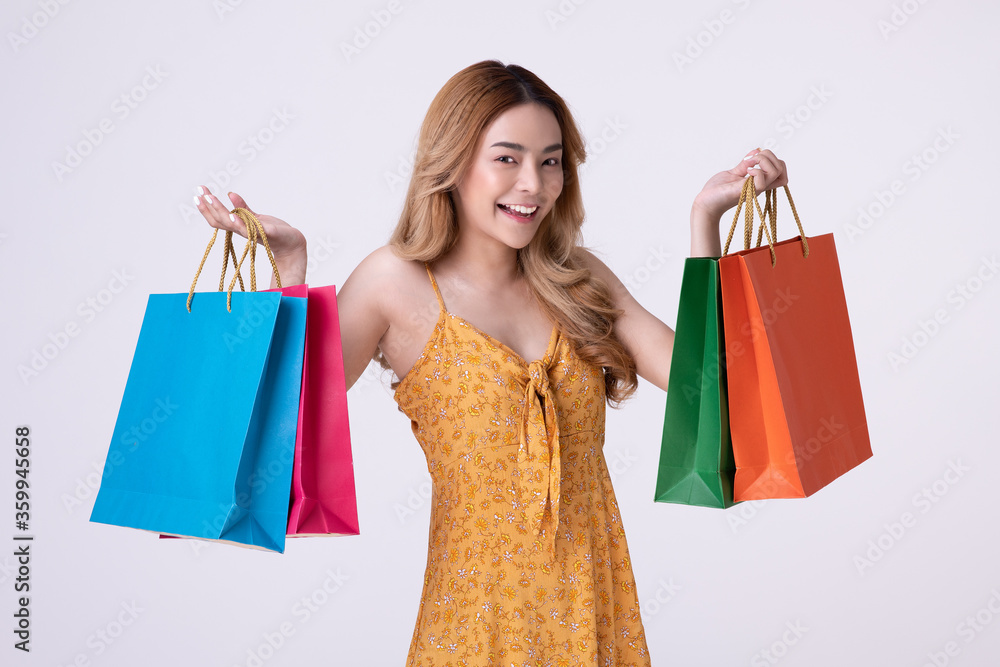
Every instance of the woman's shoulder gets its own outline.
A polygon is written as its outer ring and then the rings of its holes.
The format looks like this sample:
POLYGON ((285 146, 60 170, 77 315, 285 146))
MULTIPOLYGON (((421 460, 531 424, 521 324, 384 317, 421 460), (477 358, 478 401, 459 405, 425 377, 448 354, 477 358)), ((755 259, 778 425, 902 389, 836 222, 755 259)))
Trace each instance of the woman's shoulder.
POLYGON ((427 271, 423 262, 400 257, 389 244, 374 250, 359 263, 345 284, 346 289, 350 284, 350 291, 375 306, 390 323, 394 323, 398 326, 414 303, 429 300, 436 303, 427 271))
POLYGON ((622 283, 613 272, 601 258, 592 250, 579 245, 574 251, 573 256, 574 260, 581 266, 589 270, 593 276, 603 281, 610 287, 616 287, 622 283))
POLYGON ((385 245, 373 251, 360 262, 352 274, 352 278, 356 278, 375 289, 387 289, 422 278, 426 279, 427 273, 423 262, 401 258, 390 245, 385 245))

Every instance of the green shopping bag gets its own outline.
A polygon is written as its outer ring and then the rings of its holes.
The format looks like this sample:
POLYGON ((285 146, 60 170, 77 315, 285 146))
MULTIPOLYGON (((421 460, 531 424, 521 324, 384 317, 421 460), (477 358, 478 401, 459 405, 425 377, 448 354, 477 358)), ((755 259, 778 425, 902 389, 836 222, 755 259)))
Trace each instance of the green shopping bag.
POLYGON ((723 325, 721 310, 718 258, 687 258, 685 262, 668 384, 667 399, 655 496, 654 501, 723 508, 733 505, 733 481, 735 472, 727 406, 723 325))

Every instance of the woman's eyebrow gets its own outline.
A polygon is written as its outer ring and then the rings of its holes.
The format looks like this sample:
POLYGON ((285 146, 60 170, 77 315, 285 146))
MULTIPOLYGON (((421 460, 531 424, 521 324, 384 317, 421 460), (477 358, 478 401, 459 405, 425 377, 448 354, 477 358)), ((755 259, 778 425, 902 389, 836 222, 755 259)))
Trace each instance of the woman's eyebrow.
MULTIPOLYGON (((502 142, 497 142, 491 145, 491 147, 501 147, 521 152, 525 152, 525 147, 522 145, 517 143, 501 141, 502 142)), ((549 146, 543 149, 542 153, 549 153, 564 149, 562 143, 558 143, 549 146)))

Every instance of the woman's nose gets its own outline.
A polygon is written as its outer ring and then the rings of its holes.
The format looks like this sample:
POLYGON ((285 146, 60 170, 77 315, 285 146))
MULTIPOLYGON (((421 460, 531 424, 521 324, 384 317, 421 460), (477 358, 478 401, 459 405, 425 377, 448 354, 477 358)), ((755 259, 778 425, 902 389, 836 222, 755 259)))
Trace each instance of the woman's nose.
POLYGON ((540 191, 541 187, 541 177, 540 170, 536 167, 530 164, 525 164, 521 169, 519 173, 518 185, 520 189, 529 192, 536 193, 540 191))

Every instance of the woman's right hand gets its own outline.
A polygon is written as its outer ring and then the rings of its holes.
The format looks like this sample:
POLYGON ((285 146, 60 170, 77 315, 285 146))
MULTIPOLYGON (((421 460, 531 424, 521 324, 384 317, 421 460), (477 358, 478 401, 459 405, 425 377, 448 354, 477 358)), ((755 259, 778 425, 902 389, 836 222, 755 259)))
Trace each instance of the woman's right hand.
MULTIPOLYGON (((274 257, 283 285, 305 284, 307 262, 306 239, 302 233, 282 220, 272 216, 258 213, 249 207, 243 198, 235 193, 229 192, 229 198, 235 208, 245 208, 253 212, 260 222, 267 237, 269 246, 274 257)), ((198 186, 196 190, 195 205, 205 218, 210 226, 225 231, 235 232, 246 238, 246 227, 240 218, 230 213, 230 209, 223 205, 217 196, 213 194, 204 186, 198 186)), ((273 275, 271 287, 276 287, 273 275)))

